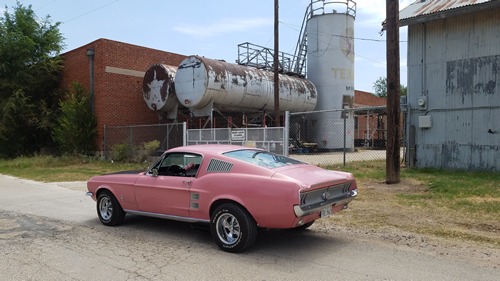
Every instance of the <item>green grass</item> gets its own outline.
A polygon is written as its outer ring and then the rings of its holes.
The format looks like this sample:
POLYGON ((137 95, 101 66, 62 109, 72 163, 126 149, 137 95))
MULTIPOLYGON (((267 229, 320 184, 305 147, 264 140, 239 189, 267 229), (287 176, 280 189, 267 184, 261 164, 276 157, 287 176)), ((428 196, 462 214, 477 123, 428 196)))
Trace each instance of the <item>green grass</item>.
POLYGON ((368 180, 373 181, 385 181, 385 160, 372 160, 370 161, 363 161, 349 162, 346 166, 340 165, 328 165, 323 168, 348 172, 352 173, 357 180, 360 181, 368 180))
POLYGON ((427 201, 431 200, 443 203, 451 209, 462 211, 500 214, 500 173, 473 172, 457 171, 442 171, 435 169, 405 169, 403 176, 421 181, 427 188, 426 192, 419 194, 400 194, 399 198, 403 199, 410 203, 412 202, 427 201))
POLYGON ((34 157, 21 157, 11 160, 0 159, 0 174, 4 174, 45 182, 78 181, 85 181, 95 175, 103 174, 117 171, 130 170, 139 170, 147 168, 148 163, 113 163, 109 161, 102 161, 94 158, 68 157, 36 156, 34 157))

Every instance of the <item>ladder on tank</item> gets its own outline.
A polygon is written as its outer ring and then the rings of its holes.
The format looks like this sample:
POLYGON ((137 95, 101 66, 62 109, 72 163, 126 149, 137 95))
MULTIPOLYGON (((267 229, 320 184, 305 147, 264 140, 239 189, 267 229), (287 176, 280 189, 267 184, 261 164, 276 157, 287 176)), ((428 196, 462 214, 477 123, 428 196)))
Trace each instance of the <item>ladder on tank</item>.
MULTIPOLYGON (((294 72, 306 76, 307 70, 306 71, 307 50, 308 52, 307 45, 308 36, 307 33, 307 21, 315 15, 319 15, 327 13, 327 8, 333 5, 345 5, 346 10, 345 14, 351 15, 355 17, 356 13, 356 4, 353 0, 336 1, 316 0, 312 0, 306 9, 304 16, 303 21, 296 46, 293 58, 292 66, 294 72)), ((336 9, 332 9, 331 12, 336 13, 336 9)))
POLYGON ((293 68, 295 73, 299 73, 305 76, 307 72, 305 68, 306 64, 307 54, 307 32, 306 27, 307 21, 311 14, 312 2, 307 8, 304 16, 303 21, 294 54, 294 61, 292 62, 293 68))

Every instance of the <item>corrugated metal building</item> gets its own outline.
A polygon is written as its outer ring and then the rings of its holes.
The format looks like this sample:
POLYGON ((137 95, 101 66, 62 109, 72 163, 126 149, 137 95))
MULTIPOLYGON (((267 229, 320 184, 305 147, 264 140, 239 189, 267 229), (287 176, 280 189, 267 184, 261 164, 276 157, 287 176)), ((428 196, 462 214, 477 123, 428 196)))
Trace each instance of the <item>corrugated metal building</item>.
POLYGON ((408 27, 408 103, 409 115, 408 124, 409 158, 410 166, 473 170, 500 171, 500 0, 418 0, 400 12, 400 25, 408 27))

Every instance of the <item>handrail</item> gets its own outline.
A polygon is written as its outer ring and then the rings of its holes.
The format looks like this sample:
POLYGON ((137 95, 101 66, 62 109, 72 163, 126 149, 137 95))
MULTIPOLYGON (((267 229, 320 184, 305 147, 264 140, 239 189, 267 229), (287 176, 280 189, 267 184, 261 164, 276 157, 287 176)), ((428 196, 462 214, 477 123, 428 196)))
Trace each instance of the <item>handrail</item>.
MULTIPOLYGON (((356 3, 351 0, 338 1, 312 0, 306 9, 296 46, 293 54, 288 54, 283 52, 279 52, 279 63, 280 71, 301 76, 306 76, 305 66, 307 57, 307 31, 306 26, 309 19, 314 16, 332 13, 341 13, 355 17, 356 13, 356 3), (332 8, 338 6, 345 7, 345 12, 339 12, 339 10, 332 8)), ((238 45, 238 58, 237 63, 241 65, 251 66, 263 69, 273 69, 273 51, 268 48, 246 42, 238 45), (259 58, 263 59, 260 62, 259 58)))

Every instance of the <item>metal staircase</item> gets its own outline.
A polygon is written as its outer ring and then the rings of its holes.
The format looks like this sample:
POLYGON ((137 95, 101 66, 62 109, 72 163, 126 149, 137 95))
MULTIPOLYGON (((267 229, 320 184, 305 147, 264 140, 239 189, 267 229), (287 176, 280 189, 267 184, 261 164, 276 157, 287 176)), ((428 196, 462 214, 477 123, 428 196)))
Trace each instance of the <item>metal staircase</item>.
MULTIPOLYGON (((297 75, 301 77, 305 77, 307 73, 307 45, 308 37, 306 25, 308 20, 314 16, 329 13, 337 13, 337 9, 332 9, 332 6, 340 6, 346 9, 345 14, 352 15, 355 17, 356 3, 351 0, 334 1, 324 0, 311 0, 305 12, 294 54, 290 54, 279 52, 279 68, 281 73, 286 73, 292 75, 297 75)), ((274 49, 263 47, 246 42, 238 45, 238 59, 236 62, 241 65, 250 66, 262 69, 273 69, 274 49)))
POLYGON ((304 16, 298 40, 296 46, 294 54, 294 60, 292 63, 294 72, 306 76, 307 71, 305 69, 307 57, 307 31, 306 27, 307 21, 311 15, 312 3, 307 8, 304 16))

